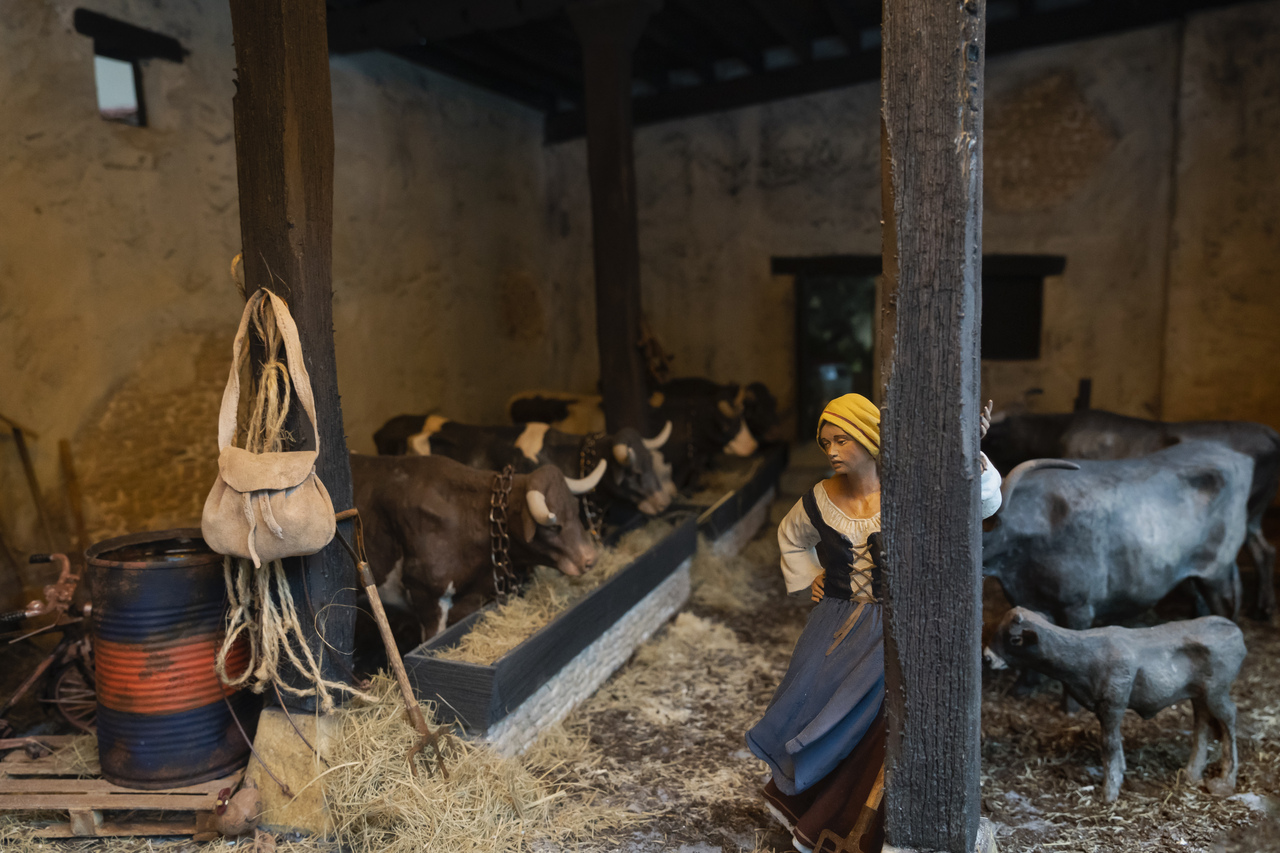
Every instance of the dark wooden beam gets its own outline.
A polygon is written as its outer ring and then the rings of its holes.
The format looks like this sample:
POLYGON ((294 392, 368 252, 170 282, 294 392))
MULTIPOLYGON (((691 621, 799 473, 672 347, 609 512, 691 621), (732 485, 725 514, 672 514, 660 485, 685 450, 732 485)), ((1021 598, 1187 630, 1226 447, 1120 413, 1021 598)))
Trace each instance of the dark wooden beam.
POLYGON ((427 48, 454 58, 495 78, 518 82, 529 88, 542 92, 554 104, 555 97, 561 97, 580 104, 582 95, 580 82, 572 79, 566 81, 555 74, 548 74, 532 64, 510 54, 484 45, 483 36, 471 36, 463 39, 431 43, 427 48))
POLYGON ((390 49, 461 36, 471 33, 515 27, 528 22, 554 17, 562 11, 569 0, 418 0, 382 0, 372 3, 331 9, 328 24, 330 50, 336 54, 375 49, 390 49))
MULTIPOLYGON (((352 507, 352 485, 338 388, 332 329, 331 259, 334 138, 324 0, 230 0, 236 58, 236 91, 233 104, 244 274, 247 293, 266 286, 287 301, 297 325, 315 398, 321 447, 316 469, 338 511, 352 507)), ((353 639, 355 570, 336 541, 314 555, 285 561, 290 582, 313 653, 324 661, 323 674, 332 681, 346 679, 353 639)), ((299 448, 311 443, 300 408, 292 405, 288 427, 292 435, 309 437, 299 448)), ((289 706, 310 712, 313 703, 285 696, 289 706)), ((300 685, 296 674, 282 662, 282 678, 300 685)))
MULTIPOLYGON (((880 75, 880 54, 878 46, 840 58, 825 59, 696 87, 685 88, 635 100, 633 119, 636 127, 692 116, 729 110, 878 80, 880 75)), ((1027 19, 1020 17, 990 25, 987 36, 987 53, 993 55, 1078 40, 1158 24, 1194 10, 1240 4, 1248 0, 1183 0, 1178 5, 1145 0, 1117 4, 1102 0, 1093 4, 1037 14, 1027 19)), ((580 111, 568 111, 547 117, 544 136, 549 144, 583 136, 584 127, 580 111)))
POLYGON ((702 0, 676 0, 673 6, 692 19, 730 52, 732 56, 746 64, 751 71, 764 72, 763 56, 759 46, 752 44, 749 39, 743 37, 724 21, 723 17, 708 8, 702 0))
POLYGON ((642 317, 635 178, 631 108, 631 56, 646 21, 659 4, 654 0, 581 0, 567 9, 583 47, 588 165, 592 211, 597 330, 601 388, 607 429, 611 432, 630 426, 647 434, 647 380, 640 349, 642 317))
POLYGON ((865 23, 860 23, 845 5, 844 0, 822 0, 822 5, 840 37, 851 52, 861 50, 861 30, 865 23))
POLYGON ((789 2, 784 4, 775 4, 774 0, 748 0, 749 4, 773 31, 795 52, 802 63, 812 59, 812 35, 805 24, 796 17, 794 7, 789 2))
POLYGON ((885 636, 887 745, 885 807, 887 842, 897 847, 956 853, 973 852, 979 823, 982 588, 978 427, 980 380, 982 123, 985 1, 885 0, 883 28, 882 118, 884 123, 885 240, 883 250, 888 287, 896 300, 896 333, 881 424, 882 525, 885 547, 885 636))
MULTIPOLYGON (((689 87, 635 100, 633 108, 634 125, 642 126, 689 116, 719 112, 874 80, 879 76, 880 55, 877 49, 858 52, 839 59, 822 60, 718 82, 709 85, 689 87)), ((581 111, 571 111, 548 116, 545 125, 545 138, 549 144, 583 136, 585 124, 581 111)))
POLYGON ((684 67, 698 74, 704 84, 716 81, 714 66, 715 56, 706 50, 706 46, 688 38, 675 29, 664 25, 661 19, 655 18, 649 22, 645 29, 643 40, 655 44, 674 59, 673 68, 684 67))
POLYGON ((540 69, 543 73, 553 76, 575 92, 571 100, 578 104, 581 104, 583 87, 581 63, 564 56, 560 51, 550 49, 538 38, 523 38, 508 31, 499 31, 476 36, 497 49, 505 51, 540 69))
POLYGON ((394 53, 414 63, 471 84, 484 88, 541 111, 548 112, 554 108, 554 98, 550 93, 502 75, 496 74, 463 61, 448 53, 437 49, 435 45, 428 45, 396 49, 394 53))

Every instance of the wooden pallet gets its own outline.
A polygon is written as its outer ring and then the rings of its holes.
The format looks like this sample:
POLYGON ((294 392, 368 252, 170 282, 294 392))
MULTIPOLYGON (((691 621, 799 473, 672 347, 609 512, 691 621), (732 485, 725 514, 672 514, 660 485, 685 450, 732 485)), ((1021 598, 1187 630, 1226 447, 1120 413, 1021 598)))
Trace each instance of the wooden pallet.
POLYGON ((219 792, 228 788, 236 790, 243 775, 243 770, 223 778, 185 787, 150 791, 123 788, 99 778, 75 778, 53 755, 34 759, 19 750, 0 761, 0 811, 23 811, 46 810, 67 812, 68 820, 37 829, 36 835, 46 837, 160 836, 165 835, 195 836, 197 840, 211 840, 220 836, 214 827, 214 811, 219 792), (163 818, 107 820, 103 812, 138 812, 165 812, 163 818))

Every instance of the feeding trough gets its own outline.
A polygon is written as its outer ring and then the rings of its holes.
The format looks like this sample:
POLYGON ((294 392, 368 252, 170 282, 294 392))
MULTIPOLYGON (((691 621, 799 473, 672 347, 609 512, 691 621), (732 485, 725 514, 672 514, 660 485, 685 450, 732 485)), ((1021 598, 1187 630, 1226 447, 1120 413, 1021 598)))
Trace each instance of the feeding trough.
MULTIPOLYGON (((727 492, 710 504, 699 508, 699 532, 710 540, 714 552, 723 557, 737 554, 768 519, 770 506, 776 494, 777 482, 788 461, 788 447, 784 444, 773 444, 766 446, 754 460, 754 468, 748 480, 738 488, 727 492)), ((744 460, 736 460, 740 465, 744 460)))
POLYGON ((690 568, 700 532, 718 544, 735 542, 734 554, 767 518, 769 501, 786 459, 785 447, 769 448, 747 482, 710 505, 689 505, 669 511, 668 516, 685 517, 672 531, 544 627, 491 664, 483 665, 436 657, 438 652, 458 644, 488 609, 473 614, 407 654, 404 662, 419 698, 440 704, 440 715, 457 719, 474 736, 493 744, 501 753, 516 754, 532 743, 540 731, 564 718, 575 706, 588 697, 629 658, 633 651, 685 604, 690 594, 690 568))

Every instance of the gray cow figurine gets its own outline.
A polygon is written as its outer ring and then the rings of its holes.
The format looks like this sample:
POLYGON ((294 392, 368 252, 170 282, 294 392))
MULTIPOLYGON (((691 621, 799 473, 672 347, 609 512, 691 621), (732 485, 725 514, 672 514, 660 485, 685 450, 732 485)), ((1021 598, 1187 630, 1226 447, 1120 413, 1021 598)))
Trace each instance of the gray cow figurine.
POLYGON ((1252 473, 1252 460, 1216 442, 1183 442, 1142 458, 1107 461, 1034 460, 1018 466, 1004 477, 1002 510, 983 524, 983 573, 998 579, 1011 604, 1028 607, 1071 629, 1083 629, 1139 615, 1188 579, 1216 615, 1235 615, 1240 604, 1239 575, 1235 560, 1246 534, 1246 505, 1252 473))
POLYGON ((983 656, 995 670, 1011 666, 1035 670, 1062 682, 1065 690, 1086 708, 1094 712, 1101 723, 1103 760, 1105 765, 1104 799, 1109 803, 1117 799, 1125 770, 1121 722, 1128 707, 1148 720, 1161 709, 1190 698, 1194 716, 1193 742, 1186 775, 1193 784, 1203 780, 1212 722, 1216 724, 1223 742, 1219 776, 1206 783, 1211 792, 1220 796, 1233 792, 1237 777, 1236 708, 1229 693, 1246 653, 1242 632, 1232 621, 1214 615, 1134 630, 1116 626, 1074 631, 1057 626, 1034 612, 1017 606, 1005 615, 983 656))

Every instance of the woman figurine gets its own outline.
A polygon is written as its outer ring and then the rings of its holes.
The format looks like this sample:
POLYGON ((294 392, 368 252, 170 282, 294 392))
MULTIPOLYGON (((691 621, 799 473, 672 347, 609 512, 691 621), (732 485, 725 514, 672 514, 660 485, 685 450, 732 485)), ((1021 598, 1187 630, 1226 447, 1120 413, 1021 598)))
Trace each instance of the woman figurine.
MULTIPOLYGON (((747 734, 748 747, 771 768, 772 778, 763 792, 771 812, 787 827, 798 850, 810 853, 825 829, 842 840, 848 836, 881 782, 886 736, 882 704, 885 692, 881 600, 882 569, 880 551, 879 409, 861 394, 847 394, 830 402, 820 416, 817 439, 835 474, 819 483, 795 505, 778 527, 782 570, 789 595, 811 590, 816 605, 794 650, 789 667, 762 719, 747 734)), ((1000 504, 1000 476, 983 455, 981 481, 983 518, 995 513, 1000 504)), ((867 832, 867 850, 879 850, 883 842, 883 821, 878 816, 867 832)), ((984 433, 988 421, 989 404, 981 419, 984 433)))

